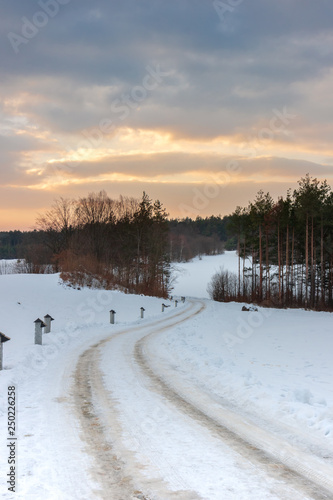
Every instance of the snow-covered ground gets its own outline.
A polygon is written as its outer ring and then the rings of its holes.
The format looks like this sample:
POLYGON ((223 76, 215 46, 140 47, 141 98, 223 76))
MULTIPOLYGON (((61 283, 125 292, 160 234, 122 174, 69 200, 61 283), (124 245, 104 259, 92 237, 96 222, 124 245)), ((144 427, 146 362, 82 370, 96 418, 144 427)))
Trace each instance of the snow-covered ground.
POLYGON ((67 288, 60 283, 58 275, 0 275, 1 316, 0 331, 12 339, 3 345, 4 369, 0 374, 0 485, 3 498, 42 499, 110 498, 235 500, 242 499, 287 499, 326 498, 313 485, 333 490, 333 371, 331 359, 333 346, 332 314, 297 310, 279 310, 261 309, 257 312, 241 312, 241 304, 222 304, 208 301, 206 287, 213 273, 222 267, 237 271, 237 257, 233 251, 221 256, 205 257, 186 264, 179 264, 174 294, 187 297, 185 304, 148 297, 128 295, 117 292, 67 288), (9 456, 11 439, 7 432, 8 387, 16 385, 16 494, 8 492, 9 456), (43 335, 43 346, 34 345, 34 320, 48 314, 55 318, 51 333, 43 335), (109 324, 109 309, 116 310, 116 325, 109 324), (145 307, 145 319, 140 318, 140 307, 145 307), (171 306, 162 313, 161 303, 171 306), (308 485, 303 475, 313 482, 308 485))
POLYGON ((8 274, 12 274, 14 273, 17 266, 17 260, 15 259, 0 259, 0 273, 1 275, 8 274))
POLYGON ((222 268, 236 273, 238 272, 238 257, 234 251, 228 251, 221 255, 213 256, 196 257, 192 262, 178 264, 174 264, 174 291, 175 295, 202 298, 209 298, 207 290, 207 286, 212 276, 222 268))

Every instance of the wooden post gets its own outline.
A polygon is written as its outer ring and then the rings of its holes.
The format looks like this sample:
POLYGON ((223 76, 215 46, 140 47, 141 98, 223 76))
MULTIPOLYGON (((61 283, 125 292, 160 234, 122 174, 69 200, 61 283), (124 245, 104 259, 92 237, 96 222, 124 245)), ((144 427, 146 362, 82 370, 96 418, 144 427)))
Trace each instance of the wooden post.
POLYGON ((44 317, 44 322, 46 326, 45 325, 44 333, 50 333, 51 331, 51 321, 55 320, 48 314, 45 316, 44 317))
POLYGON ((110 323, 113 324, 115 323, 115 316, 116 312, 114 310, 110 310, 110 323))
POLYGON ((35 324, 35 344, 40 345, 42 345, 42 328, 46 326, 46 324, 39 318, 34 322, 35 324))
POLYGON ((4 334, 0 332, 0 370, 3 370, 3 343, 8 341, 11 339, 5 335, 4 334))
POLYGON ((142 306, 140 310, 141 310, 141 318, 144 318, 144 312, 145 310, 142 306))

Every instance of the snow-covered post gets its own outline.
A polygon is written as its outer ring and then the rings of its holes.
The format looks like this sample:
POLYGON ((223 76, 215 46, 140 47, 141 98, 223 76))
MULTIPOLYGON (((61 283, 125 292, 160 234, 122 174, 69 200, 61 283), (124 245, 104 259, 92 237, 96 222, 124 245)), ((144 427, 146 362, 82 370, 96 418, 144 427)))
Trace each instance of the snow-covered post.
POLYGON ((8 341, 11 339, 5 335, 4 334, 0 332, 0 370, 3 370, 3 343, 8 341))
POLYGON ((110 310, 110 323, 113 324, 115 323, 115 316, 116 312, 114 310, 110 310))
POLYGON ((184 304, 185 300, 185 297, 183 296, 182 295, 181 300, 184 304))
POLYGON ((39 318, 34 322, 35 324, 35 344, 40 345, 42 345, 42 328, 46 326, 46 324, 39 318))
POLYGON ((165 305, 166 304, 162 303, 162 312, 164 312, 165 305))
POLYGON ((142 307, 140 308, 141 312, 141 318, 144 318, 144 313, 145 309, 142 307))
POLYGON ((176 308, 178 304, 178 300, 175 300, 175 306, 176 308))
POLYGON ((55 320, 48 314, 44 316, 44 322, 46 326, 45 325, 44 333, 50 333, 51 331, 51 321, 55 320))

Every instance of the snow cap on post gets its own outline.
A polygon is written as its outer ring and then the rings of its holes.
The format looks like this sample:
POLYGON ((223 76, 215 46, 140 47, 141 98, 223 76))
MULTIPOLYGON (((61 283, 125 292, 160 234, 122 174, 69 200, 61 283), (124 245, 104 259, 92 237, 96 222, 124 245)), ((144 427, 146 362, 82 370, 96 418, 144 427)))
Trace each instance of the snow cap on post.
POLYGON ((11 339, 2 333, 0 331, 0 337, 1 343, 7 342, 7 341, 11 340, 11 339))
POLYGON ((48 320, 52 321, 55 319, 53 318, 48 314, 44 316, 44 319, 50 319, 48 320))
POLYGON ((38 318, 33 322, 37 325, 36 326, 39 324, 40 324, 40 328, 42 328, 46 326, 46 324, 39 318, 38 318))

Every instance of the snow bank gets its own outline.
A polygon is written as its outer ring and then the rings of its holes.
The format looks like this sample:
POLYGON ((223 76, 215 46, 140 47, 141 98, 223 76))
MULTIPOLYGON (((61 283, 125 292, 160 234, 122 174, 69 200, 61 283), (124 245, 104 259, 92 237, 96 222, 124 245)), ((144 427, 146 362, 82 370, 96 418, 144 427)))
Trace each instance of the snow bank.
POLYGON ((150 317, 161 313, 161 305, 165 300, 137 295, 127 295, 116 291, 94 290, 86 288, 79 290, 75 290, 63 284, 58 274, 35 275, 27 274, 0 275, 0 294, 2 302, 0 328, 3 333, 12 338, 5 345, 4 369, 8 370, 16 367, 23 358, 27 358, 30 348, 35 349, 34 342, 34 321, 38 318, 43 319, 44 315, 49 314, 56 320, 52 322, 52 333, 43 335, 43 345, 55 345, 56 339, 60 335, 66 336, 68 344, 78 336, 83 336, 85 328, 110 328, 109 320, 110 316, 109 312, 111 308, 116 311, 116 324, 123 324, 135 321, 140 318, 140 306, 146 307, 145 317, 150 317))
MULTIPOLYGON (((9 466, 7 462, 7 387, 15 384, 17 393, 18 481, 18 498, 27 499, 91 498, 91 492, 99 486, 94 484, 89 476, 90 458, 84 449, 77 428, 73 428, 68 419, 72 413, 70 395, 73 371, 81 352, 126 324, 141 323, 147 319, 161 314, 161 304, 166 301, 158 298, 124 294, 119 292, 86 289, 76 290, 64 286, 57 275, 8 274, 0 276, 0 292, 1 302, 0 331, 12 339, 4 344, 4 369, 0 373, 0 469, 2 473, 0 479, 1 491, 7 491, 6 474, 9 466), (34 321, 49 313, 54 319, 51 333, 43 335, 43 346, 34 345, 34 321), (110 325, 110 309, 116 310, 116 325, 110 325), (140 319, 140 307, 145 307, 145 320, 140 319), (59 394, 63 389, 65 393, 59 398, 59 394)), ((10 493, 4 494, 4 498, 12 498, 10 493)))
POLYGON ((237 273, 238 271, 238 257, 235 251, 228 251, 221 255, 197 257, 188 263, 174 264, 174 288, 173 292, 177 295, 184 296, 202 298, 209 298, 207 290, 207 285, 211 280, 212 276, 222 268, 237 273))
POLYGON ((332 314, 297 310, 279 310, 259 308, 259 312, 241 312, 242 304, 231 303, 225 304, 208 301, 206 310, 189 324, 182 325, 153 340, 154 354, 159 357, 161 363, 167 363, 171 371, 176 370, 197 385, 203 387, 223 404, 233 407, 254 419, 286 435, 301 444, 306 442, 308 447, 316 447, 319 454, 329 456, 333 463, 333 374, 331 356, 333 349, 332 314))

